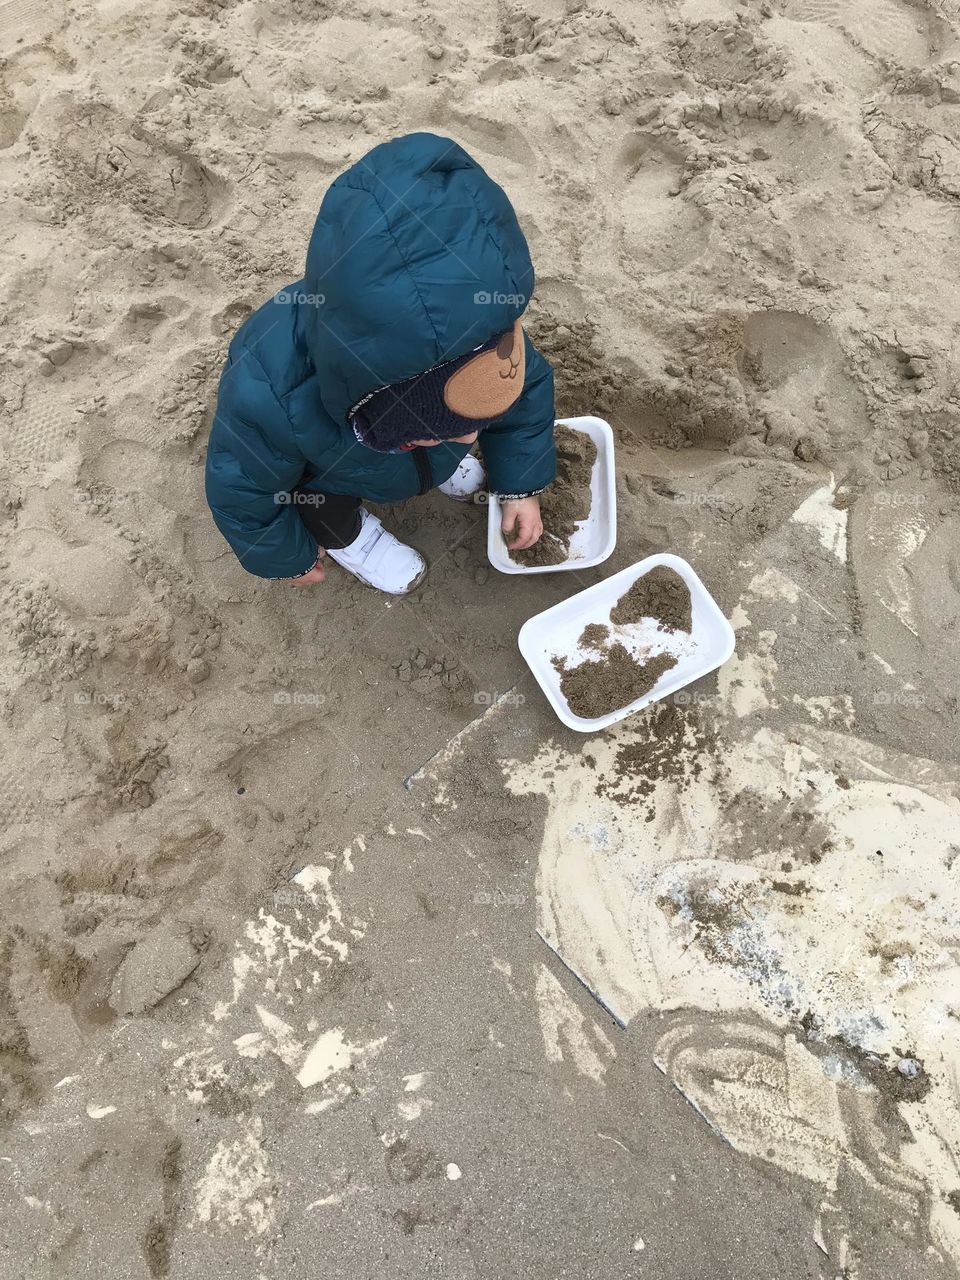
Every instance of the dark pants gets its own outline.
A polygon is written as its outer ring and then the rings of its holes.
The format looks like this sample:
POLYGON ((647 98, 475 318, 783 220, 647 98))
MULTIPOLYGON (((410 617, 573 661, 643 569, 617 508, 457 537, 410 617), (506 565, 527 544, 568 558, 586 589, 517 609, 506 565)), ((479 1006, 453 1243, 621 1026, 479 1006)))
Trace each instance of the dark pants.
POLYGON ((335 494, 327 494, 313 490, 295 489, 291 495, 302 520, 321 548, 328 549, 341 549, 352 543, 359 533, 362 522, 359 513, 361 498, 335 494))

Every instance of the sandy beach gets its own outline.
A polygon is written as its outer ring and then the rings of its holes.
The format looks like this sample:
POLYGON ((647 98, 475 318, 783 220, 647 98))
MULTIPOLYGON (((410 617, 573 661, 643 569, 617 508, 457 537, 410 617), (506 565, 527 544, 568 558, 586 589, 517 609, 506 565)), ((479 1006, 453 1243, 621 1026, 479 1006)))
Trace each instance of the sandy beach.
POLYGON ((0 621, 0 1270, 5 1278, 451 1277, 940 1280, 960 1272, 960 707, 960 12, 953 0, 645 0, 607 9, 551 0, 538 7, 305 0, 8 0, 0 5, 0 621), (328 183, 378 142, 416 129, 456 138, 509 193, 539 276, 524 325, 555 368, 559 414, 602 416, 616 435, 618 543, 609 562, 584 571, 509 578, 487 564, 485 506, 428 497, 378 511, 431 565, 412 597, 386 598, 334 569, 312 592, 246 575, 213 524, 202 493, 206 444, 226 345, 246 316, 300 273, 312 224, 328 183), (580 736, 559 724, 516 648, 518 628, 533 614, 657 551, 688 559, 734 626, 737 653, 719 672, 597 736, 580 736))

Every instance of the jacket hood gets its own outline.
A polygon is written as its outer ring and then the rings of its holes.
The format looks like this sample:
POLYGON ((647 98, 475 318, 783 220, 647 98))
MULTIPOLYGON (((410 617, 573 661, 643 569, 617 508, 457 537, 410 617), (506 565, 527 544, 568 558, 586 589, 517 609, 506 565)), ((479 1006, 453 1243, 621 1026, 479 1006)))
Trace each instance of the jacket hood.
POLYGON ((509 200, 503 191, 455 141, 428 133, 414 133, 380 144, 334 181, 324 197, 311 238, 304 277, 304 331, 325 407, 337 423, 346 423, 349 409, 365 395, 462 355, 511 327, 525 309, 534 289, 534 274, 527 244, 509 200))

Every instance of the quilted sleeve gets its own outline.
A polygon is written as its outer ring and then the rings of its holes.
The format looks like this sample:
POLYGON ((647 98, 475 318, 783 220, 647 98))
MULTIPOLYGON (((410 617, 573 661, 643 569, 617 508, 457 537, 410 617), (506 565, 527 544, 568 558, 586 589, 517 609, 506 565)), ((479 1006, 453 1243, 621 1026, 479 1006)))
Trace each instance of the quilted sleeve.
POLYGON ((305 460, 297 449, 287 415, 273 391, 261 364, 248 349, 242 349, 230 360, 221 377, 215 418, 211 429, 206 462, 206 495, 214 520, 246 571, 265 578, 288 578, 308 572, 318 560, 318 548, 289 497, 304 473, 305 460))

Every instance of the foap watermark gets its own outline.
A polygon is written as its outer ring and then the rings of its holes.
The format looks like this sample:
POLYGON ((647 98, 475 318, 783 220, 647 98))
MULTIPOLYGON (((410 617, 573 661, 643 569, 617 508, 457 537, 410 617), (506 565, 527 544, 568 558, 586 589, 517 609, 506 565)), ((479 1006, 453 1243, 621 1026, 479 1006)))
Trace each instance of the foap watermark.
POLYGON ((478 906, 517 907, 523 906, 527 900, 527 895, 520 893, 506 893, 499 887, 493 890, 480 890, 475 892, 472 897, 473 904, 478 906))
POLYGON ((276 106, 285 108, 318 109, 329 107, 331 103, 329 96, 322 90, 314 89, 294 92, 279 90, 274 91, 271 96, 276 106))
POLYGON ((476 305, 505 305, 526 307, 528 300, 525 295, 495 291, 480 290, 474 293, 473 300, 476 305))
POLYGON ((672 500, 676 505, 698 507, 720 507, 727 503, 728 499, 725 495, 711 493, 687 492, 687 493, 674 493, 672 500))
POLYGON ((936 94, 932 91, 928 94, 913 91, 909 92, 900 92, 893 91, 881 91, 871 95, 864 108, 866 113, 879 107, 923 107, 936 100, 936 94))
POLYGON ((927 495, 922 493, 891 490, 880 490, 874 494, 874 504, 879 506, 902 507, 919 507, 925 505, 927 501, 927 495))
POLYGON ((678 691, 671 696, 671 700, 678 706, 696 706, 700 707, 718 703, 719 699, 718 695, 686 689, 678 691))
POLYGON ((681 285, 678 289, 670 291, 670 303, 696 310, 710 310, 725 305, 725 300, 717 294, 681 285))
POLYGON ((126 695, 119 692, 98 690, 94 691, 78 691, 73 694, 73 704, 80 706, 108 706, 116 710, 126 701, 126 695))
POLYGON ((524 694, 511 691, 501 693, 495 690, 479 690, 473 696, 473 702, 480 706, 491 706, 495 703, 501 703, 507 706, 523 706, 527 700, 524 694))
POLYGON ((325 295, 321 293, 310 293, 298 291, 284 290, 274 295, 273 302, 280 305, 301 305, 320 306, 325 304, 325 295))
POLYGON ((274 494, 274 505, 286 505, 311 507, 324 505, 326 498, 325 494, 312 491, 297 490, 293 491, 282 491, 274 494))
POLYGON ((88 306, 123 307, 134 302, 135 295, 130 292, 95 290, 81 290, 76 295, 76 303, 81 306, 88 306))
POLYGON ((310 907, 317 906, 314 896, 302 890, 287 886, 279 886, 272 891, 272 899, 274 907, 286 906, 298 908, 303 906, 310 907))
POLYGON ((99 492, 88 490, 74 489, 71 496, 76 505, 83 506, 99 507, 108 502, 111 507, 134 501, 139 495, 132 493, 124 493, 119 491, 99 492))
POLYGON ((127 105, 128 99, 123 93, 109 93, 96 89, 85 91, 73 97, 73 103, 77 106, 102 106, 118 110, 122 109, 127 105))
POLYGON ((293 691, 283 690, 274 693, 272 701, 275 706, 298 706, 319 707, 324 705, 327 699, 325 694, 305 691, 293 691))
POLYGON ((123 894, 117 894, 87 891, 79 891, 71 894, 70 903, 73 907, 80 909, 99 908, 108 908, 126 904, 128 900, 123 894))
POLYGON ((895 692, 879 690, 874 693, 872 700, 874 706, 913 707, 918 707, 924 705, 926 701, 925 696, 914 690, 905 689, 895 692))

